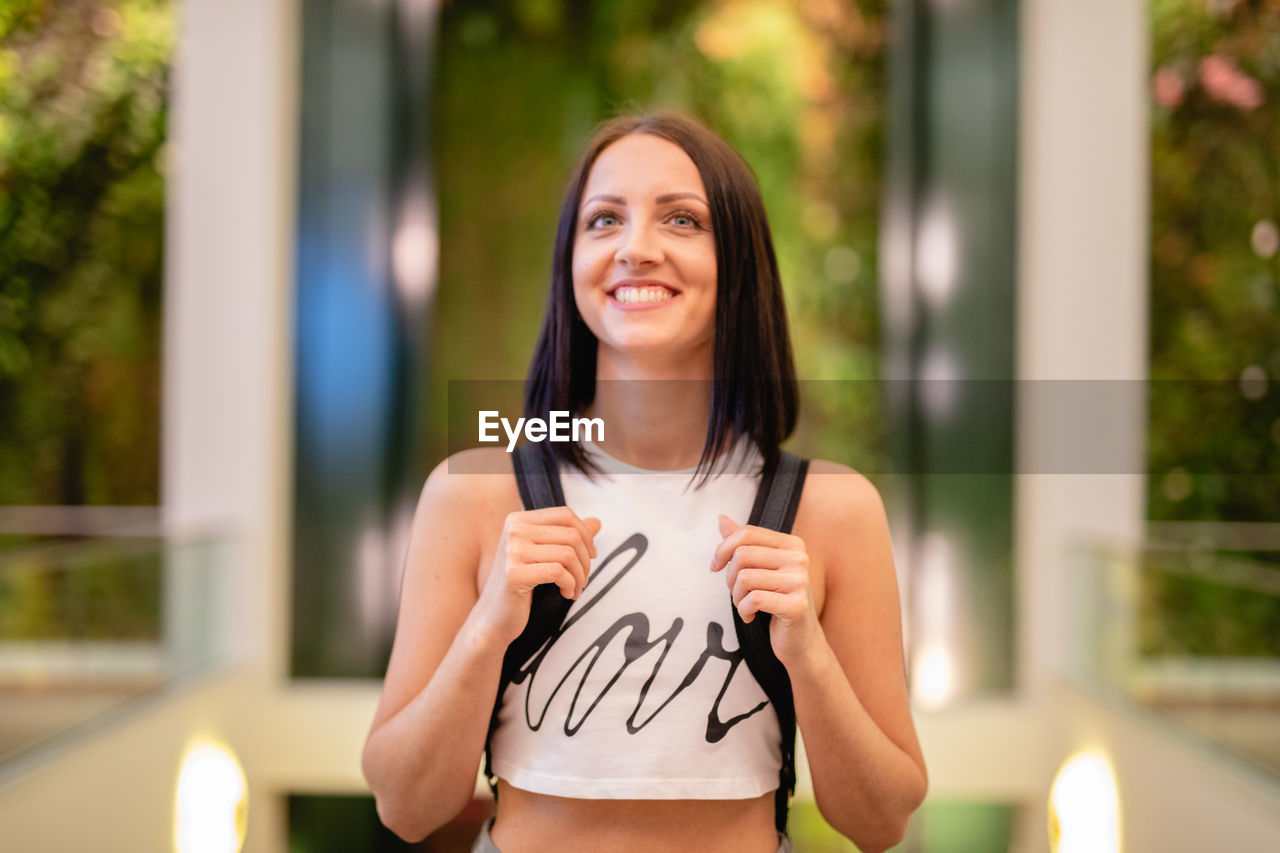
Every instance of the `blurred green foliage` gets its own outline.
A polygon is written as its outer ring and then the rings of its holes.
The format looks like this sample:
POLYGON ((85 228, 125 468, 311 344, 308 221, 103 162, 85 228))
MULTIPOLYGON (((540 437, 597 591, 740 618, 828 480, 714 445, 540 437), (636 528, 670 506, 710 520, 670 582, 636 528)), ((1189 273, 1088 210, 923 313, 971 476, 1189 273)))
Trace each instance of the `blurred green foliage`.
MULTIPOLYGON (((889 851, 928 851, 932 853, 987 853, 1010 849, 1017 804, 995 801, 964 801, 930 798, 912 817, 906 837, 889 851)), ((788 824, 788 834, 792 839, 795 853, 856 853, 859 849, 855 844, 829 827, 813 799, 795 799, 792 803, 788 824)))
POLYGON ((1140 574, 1139 651, 1148 656, 1280 657, 1280 600, 1272 593, 1235 587, 1207 578, 1183 576, 1157 571, 1147 571, 1140 574))
MULTIPOLYGON (((0 504, 64 504, 155 505, 159 503, 161 334, 164 201, 163 165, 169 68, 177 26, 172 0, 0 1, 0 504)), ((154 639, 159 634, 159 562, 111 555, 70 563, 33 537, 7 536, 0 580, 0 638, 154 639)))
MULTIPOLYGON (((786 292, 800 379, 871 380, 878 375, 876 247, 885 107, 886 3, 759 0, 674 4, 650 0, 613 4, 563 0, 525 0, 516 3, 472 2, 445 4, 439 26, 431 132, 439 205, 441 260, 431 359, 434 384, 425 418, 433 426, 429 458, 445 457, 447 380, 523 379, 545 306, 557 216, 572 164, 596 123, 617 114, 657 107, 681 109, 700 117, 738 149, 756 171, 768 211, 786 292)), ((803 452, 882 471, 883 425, 874 382, 807 383, 796 444, 803 452)))
POLYGON ((0 558, 0 640, 37 639, 156 640, 160 638, 164 551, 156 542, 122 549, 117 543, 99 541, 32 547, 0 558))
POLYGON ((1151 375, 1152 383, 1148 455, 1149 515, 1153 520, 1216 520, 1280 522, 1280 359, 1280 113, 1280 1, 1208 2, 1201 0, 1152 0, 1150 7, 1152 41, 1151 116, 1151 375))
POLYGON ((158 505, 164 188, 163 167, 169 68, 176 30, 175 5, 171 0, 0 0, 0 504, 75 504, 158 505))
MULTIPOLYGON (((1151 375, 1148 440, 1148 517, 1156 521, 1280 521, 1280 321, 1280 14, 1280 1, 1204 3, 1199 0, 1151 0, 1151 156, 1151 375)), ((1280 656, 1280 601, 1271 595, 1156 571, 1143 572, 1139 616, 1143 652, 1152 655, 1280 656)), ((1265 551, 1254 558, 1276 563, 1280 554, 1265 551)))

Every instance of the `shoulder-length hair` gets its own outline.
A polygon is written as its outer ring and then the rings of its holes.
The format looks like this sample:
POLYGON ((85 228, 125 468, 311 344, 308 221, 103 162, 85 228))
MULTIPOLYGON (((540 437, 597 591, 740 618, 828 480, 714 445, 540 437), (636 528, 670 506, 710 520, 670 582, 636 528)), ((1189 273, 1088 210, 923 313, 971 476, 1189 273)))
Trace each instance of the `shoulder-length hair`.
MULTIPOLYGON (((524 416, 546 418, 551 410, 578 413, 594 399, 598 341, 577 310, 572 279, 572 260, 582 196, 593 164, 604 149, 627 135, 645 133, 670 141, 683 149, 697 167, 708 195, 717 266, 712 401, 703 452, 694 476, 706 481, 714 461, 743 434, 754 440, 768 467, 775 463, 780 443, 794 431, 798 410, 797 385, 782 288, 773 243, 761 194, 751 167, 734 148, 696 119, 677 113, 663 111, 617 117, 600 124, 571 176, 563 202, 556 236, 547 308, 525 384, 524 416)), ((547 443, 543 447, 585 473, 595 467, 577 442, 547 443)))

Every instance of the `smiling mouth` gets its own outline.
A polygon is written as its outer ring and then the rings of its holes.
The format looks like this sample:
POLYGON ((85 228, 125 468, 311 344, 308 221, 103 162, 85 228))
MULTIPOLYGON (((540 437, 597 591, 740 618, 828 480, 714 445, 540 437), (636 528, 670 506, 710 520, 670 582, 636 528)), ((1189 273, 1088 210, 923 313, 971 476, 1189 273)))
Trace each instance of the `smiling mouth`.
POLYGON ((641 287, 623 286, 614 290, 610 297, 615 301, 621 304, 657 303, 669 301, 677 295, 674 291, 660 286, 645 286, 641 287))

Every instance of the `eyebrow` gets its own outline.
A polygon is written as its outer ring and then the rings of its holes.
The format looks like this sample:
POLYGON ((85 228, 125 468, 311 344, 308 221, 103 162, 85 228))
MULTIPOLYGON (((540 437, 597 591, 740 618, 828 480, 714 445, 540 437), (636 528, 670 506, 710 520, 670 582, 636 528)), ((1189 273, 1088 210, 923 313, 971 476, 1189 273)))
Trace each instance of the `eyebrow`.
MULTIPOLYGON (((697 194, 692 192, 678 192, 660 195, 655 198, 656 204, 663 204, 682 199, 693 199, 707 205, 706 201, 697 194)), ((623 197, 604 194, 599 194, 583 202, 584 206, 596 201, 602 201, 614 204, 625 205, 626 201, 623 197)))

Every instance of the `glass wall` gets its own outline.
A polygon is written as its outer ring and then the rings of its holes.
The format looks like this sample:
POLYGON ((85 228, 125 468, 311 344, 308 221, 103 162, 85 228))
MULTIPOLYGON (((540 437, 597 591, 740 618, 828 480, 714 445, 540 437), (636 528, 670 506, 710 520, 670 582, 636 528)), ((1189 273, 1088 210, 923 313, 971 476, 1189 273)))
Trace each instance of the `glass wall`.
POLYGON ((1124 593, 1108 632, 1106 681, 1208 741, 1276 776, 1280 761, 1275 738, 1280 678, 1280 392, 1280 168, 1280 6, 1273 2, 1151 0, 1150 111, 1151 132, 1150 353, 1151 388, 1148 424, 1148 547, 1099 561, 1110 574, 1108 588, 1124 593))

